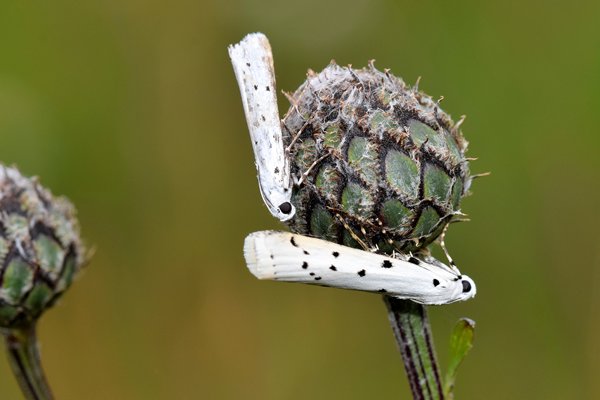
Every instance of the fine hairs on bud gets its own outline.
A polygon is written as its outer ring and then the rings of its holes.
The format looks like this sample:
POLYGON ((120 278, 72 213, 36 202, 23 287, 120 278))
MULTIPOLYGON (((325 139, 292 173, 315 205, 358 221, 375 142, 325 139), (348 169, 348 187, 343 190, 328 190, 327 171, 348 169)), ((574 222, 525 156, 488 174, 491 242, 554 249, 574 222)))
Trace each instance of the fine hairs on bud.
POLYGON ((16 168, 0 166, 0 266, 3 279, 0 288, 0 328, 7 328, 32 325, 40 315, 58 299, 70 285, 73 279, 84 263, 85 251, 80 238, 79 227, 74 206, 65 197, 55 197, 39 183, 37 178, 25 178, 16 168))
POLYGON ((420 251, 438 237, 445 227, 460 211, 460 200, 468 191, 471 180, 466 156, 467 144, 456 123, 440 108, 440 104, 415 88, 411 88, 387 70, 381 73, 372 63, 360 70, 332 63, 319 73, 310 73, 304 83, 288 97, 292 105, 283 119, 284 141, 289 150, 292 177, 303 184, 294 186, 292 202, 296 208, 296 217, 287 223, 293 232, 319 237, 352 247, 375 248, 387 253, 394 251, 420 251))

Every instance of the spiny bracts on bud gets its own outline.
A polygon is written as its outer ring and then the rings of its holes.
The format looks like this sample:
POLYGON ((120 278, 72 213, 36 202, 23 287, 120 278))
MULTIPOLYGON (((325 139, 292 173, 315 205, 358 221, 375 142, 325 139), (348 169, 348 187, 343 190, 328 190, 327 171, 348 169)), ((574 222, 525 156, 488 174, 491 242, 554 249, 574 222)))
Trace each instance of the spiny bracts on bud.
POLYGON ((292 231, 320 237, 357 248, 360 240, 383 251, 418 251, 433 241, 453 217, 459 214, 461 197, 467 193, 471 180, 465 154, 467 143, 459 129, 460 123, 454 123, 432 98, 407 85, 387 71, 381 72, 371 64, 366 68, 357 70, 332 63, 319 74, 309 71, 307 79, 296 92, 288 96, 291 106, 283 120, 284 141, 290 149, 292 174, 301 178, 301 184, 296 186, 292 201, 297 209, 296 217, 288 223, 292 231))
POLYGON ((0 166, 0 328, 10 328, 30 325, 41 315, 43 311, 52 305, 70 285, 74 277, 84 262, 84 249, 80 239, 78 222, 75 215, 75 208, 66 198, 60 197, 56 198, 38 183, 37 178, 24 178, 17 169, 0 166))

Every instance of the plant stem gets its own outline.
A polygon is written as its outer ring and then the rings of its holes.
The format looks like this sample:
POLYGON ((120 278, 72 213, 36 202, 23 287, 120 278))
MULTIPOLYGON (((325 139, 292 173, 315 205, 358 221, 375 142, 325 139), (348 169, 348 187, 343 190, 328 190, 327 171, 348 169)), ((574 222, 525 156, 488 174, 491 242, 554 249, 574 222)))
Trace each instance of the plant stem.
POLYGON ((430 327, 425 307, 421 305, 408 300, 402 300, 388 296, 383 296, 388 311, 388 315, 398 347, 401 353, 414 400, 444 400, 444 395, 430 327))
POLYGON ((30 326, 6 329, 2 331, 4 335, 8 353, 9 360, 14 374, 24 395, 27 400, 52 400, 53 396, 44 375, 40 360, 34 322, 30 326))

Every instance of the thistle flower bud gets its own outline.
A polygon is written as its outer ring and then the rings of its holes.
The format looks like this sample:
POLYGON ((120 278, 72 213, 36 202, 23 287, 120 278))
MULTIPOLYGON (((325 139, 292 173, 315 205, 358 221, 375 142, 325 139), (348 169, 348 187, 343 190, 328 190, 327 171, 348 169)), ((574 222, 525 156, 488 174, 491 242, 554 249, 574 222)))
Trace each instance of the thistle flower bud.
POLYGON ((84 249, 80 239, 78 222, 75 216, 76 211, 72 204, 64 197, 54 198, 50 192, 39 184, 36 178, 24 178, 17 169, 0 166, 0 328, 11 328, 30 325, 63 294, 84 262, 84 249))
POLYGON ((400 78, 374 68, 372 62, 367 68, 355 70, 350 67, 340 67, 333 62, 319 74, 309 71, 308 78, 294 94, 288 96, 292 105, 283 120, 284 140, 290 148, 292 174, 303 177, 303 184, 296 187, 292 200, 297 210, 296 217, 288 223, 293 232, 321 237, 356 248, 359 241, 378 246, 381 251, 416 251, 428 245, 441 233, 444 227, 459 211, 461 197, 467 193, 471 180, 465 154, 467 143, 459 129, 460 123, 455 124, 432 98, 406 85, 400 78))

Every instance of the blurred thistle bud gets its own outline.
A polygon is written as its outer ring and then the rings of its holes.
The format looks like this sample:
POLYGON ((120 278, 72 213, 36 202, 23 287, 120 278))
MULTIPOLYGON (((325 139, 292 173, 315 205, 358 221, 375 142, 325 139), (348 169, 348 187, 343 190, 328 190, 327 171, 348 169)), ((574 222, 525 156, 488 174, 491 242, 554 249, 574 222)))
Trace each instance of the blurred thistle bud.
POLYGON ((297 209, 296 217, 288 223, 294 232, 316 236, 357 248, 360 240, 385 252, 398 251, 419 251, 438 237, 451 219, 460 213, 460 200, 468 191, 471 180, 465 152, 468 144, 459 130, 461 121, 454 123, 432 98, 407 85, 399 78, 376 69, 371 62, 367 68, 357 70, 332 63, 320 73, 309 72, 306 80, 295 93, 287 95, 292 105, 282 121, 286 145, 290 147, 292 175, 301 176, 305 184, 296 186, 292 201, 297 209))
POLYGON ((55 197, 38 183, 37 178, 24 178, 16 168, 0 166, 0 328, 9 329, 33 325, 43 311, 53 305, 69 286, 84 262, 84 249, 79 236, 79 228, 75 208, 65 197, 55 197))

